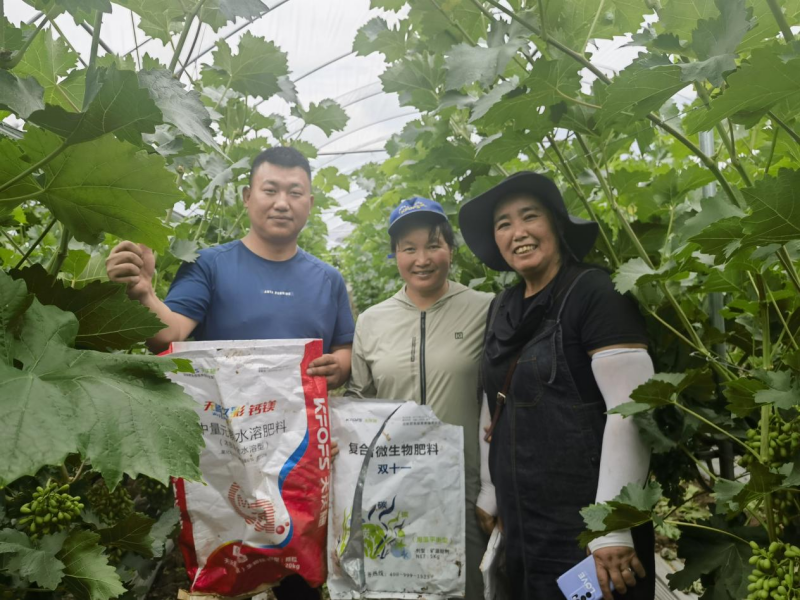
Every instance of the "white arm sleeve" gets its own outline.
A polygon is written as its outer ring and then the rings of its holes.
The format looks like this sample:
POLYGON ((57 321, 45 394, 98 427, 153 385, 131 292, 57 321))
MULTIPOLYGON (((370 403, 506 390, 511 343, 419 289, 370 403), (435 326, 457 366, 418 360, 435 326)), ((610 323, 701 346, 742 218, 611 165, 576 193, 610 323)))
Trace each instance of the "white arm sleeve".
POLYGON ((485 434, 485 428, 489 426, 491 422, 491 417, 489 409, 487 396, 484 393, 482 401, 478 434, 479 438, 480 452, 480 468, 481 488, 478 497, 476 501, 476 505, 490 515, 497 516, 497 505, 494 486, 491 480, 489 469, 489 448, 490 444, 484 440, 485 434))
MULTIPOLYGON (((607 417, 603 438, 598 487, 596 495, 596 503, 612 501, 628 483, 634 482, 644 485, 649 467, 650 450, 642 441, 637 427, 632 418, 625 419, 620 415, 614 414, 607 417)), ((646 349, 622 348, 602 351, 592 355, 592 370, 608 410, 630 401, 630 394, 654 375, 654 367, 646 349)), ((612 546, 634 547, 630 530, 620 530, 596 539, 588 544, 590 551, 612 546)))

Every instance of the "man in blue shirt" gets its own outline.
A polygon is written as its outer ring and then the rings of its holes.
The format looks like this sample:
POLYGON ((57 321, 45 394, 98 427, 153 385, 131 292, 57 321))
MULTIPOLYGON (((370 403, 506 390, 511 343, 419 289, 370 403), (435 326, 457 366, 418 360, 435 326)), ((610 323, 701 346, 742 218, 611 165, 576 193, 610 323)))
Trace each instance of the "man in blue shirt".
MULTIPOLYGON (((330 389, 342 386, 349 377, 354 324, 343 278, 336 269, 298 248, 297 239, 309 216, 313 203, 310 166, 306 158, 293 148, 275 147, 262 152, 254 159, 250 174, 250 185, 243 189, 243 199, 251 224, 250 230, 242 239, 202 250, 196 262, 182 264, 164 302, 157 297, 152 286, 155 264, 152 249, 125 240, 112 250, 106 262, 109 280, 127 284, 127 294, 154 312, 166 326, 147 342, 152 351, 161 351, 171 343, 193 336, 195 340, 228 340, 322 338, 325 354, 310 364, 309 374, 326 378, 330 389)), ((318 593, 293 576, 275 590, 279 599, 319 598, 318 593)))

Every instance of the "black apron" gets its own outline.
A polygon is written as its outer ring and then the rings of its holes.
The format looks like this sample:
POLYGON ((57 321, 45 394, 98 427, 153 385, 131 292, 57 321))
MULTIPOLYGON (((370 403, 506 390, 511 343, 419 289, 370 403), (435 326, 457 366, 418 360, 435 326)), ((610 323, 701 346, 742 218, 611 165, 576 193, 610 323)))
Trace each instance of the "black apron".
MULTIPOLYGON (((595 502, 606 410, 604 401, 585 401, 580 395, 571 375, 563 349, 561 315, 577 282, 588 271, 583 270, 566 277, 562 293, 553 292, 555 299, 533 336, 523 347, 510 384, 505 406, 494 429, 490 449, 490 470, 496 490, 499 515, 503 522, 506 545, 507 569, 512 598, 522 600, 555 600, 563 597, 556 584, 557 578, 586 557, 586 550, 581 548, 576 540, 585 527, 579 510, 595 502)), ((616 596, 628 600, 653 600, 655 592, 654 537, 652 523, 633 529, 636 551, 648 575, 625 595, 616 596)), ((494 412, 494 395, 498 392, 487 385, 490 408, 494 412)))

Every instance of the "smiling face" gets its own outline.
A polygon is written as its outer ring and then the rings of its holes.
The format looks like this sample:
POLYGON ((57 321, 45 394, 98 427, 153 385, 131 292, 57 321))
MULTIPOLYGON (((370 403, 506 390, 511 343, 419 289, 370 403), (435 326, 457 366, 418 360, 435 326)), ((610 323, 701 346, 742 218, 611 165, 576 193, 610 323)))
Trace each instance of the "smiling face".
POLYGON ((433 236, 430 224, 421 224, 403 232, 397 239, 395 254, 399 273, 407 285, 408 292, 422 296, 429 296, 434 295, 443 289, 447 282, 451 260, 452 250, 437 227, 433 236))
POLYGON ((559 240, 551 214, 539 200, 527 195, 513 195, 499 202, 494 211, 494 237, 501 254, 510 267, 527 281, 542 278, 549 280, 549 276, 554 276, 561 263, 559 240))
POLYGON ((310 180, 306 172, 300 167, 285 168, 264 161, 253 174, 250 187, 244 189, 243 198, 251 223, 251 232, 264 241, 271 244, 295 243, 300 232, 307 222, 313 202, 310 180))

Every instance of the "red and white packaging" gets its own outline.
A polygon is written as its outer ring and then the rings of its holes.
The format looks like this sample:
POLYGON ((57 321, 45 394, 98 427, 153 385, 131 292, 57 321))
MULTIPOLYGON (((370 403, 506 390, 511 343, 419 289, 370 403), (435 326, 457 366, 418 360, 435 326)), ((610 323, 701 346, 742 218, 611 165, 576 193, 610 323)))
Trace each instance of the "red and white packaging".
POLYGON ((326 581, 325 549, 330 477, 330 429, 326 379, 306 375, 309 363, 323 354, 321 340, 257 340, 225 342, 182 342, 173 344, 169 352, 172 357, 190 359, 194 371, 170 374, 196 401, 205 443, 199 461, 205 484, 175 480, 175 489, 182 520, 180 543, 191 584, 190 592, 232 597, 259 591, 289 575, 300 574, 314 588, 326 581))

